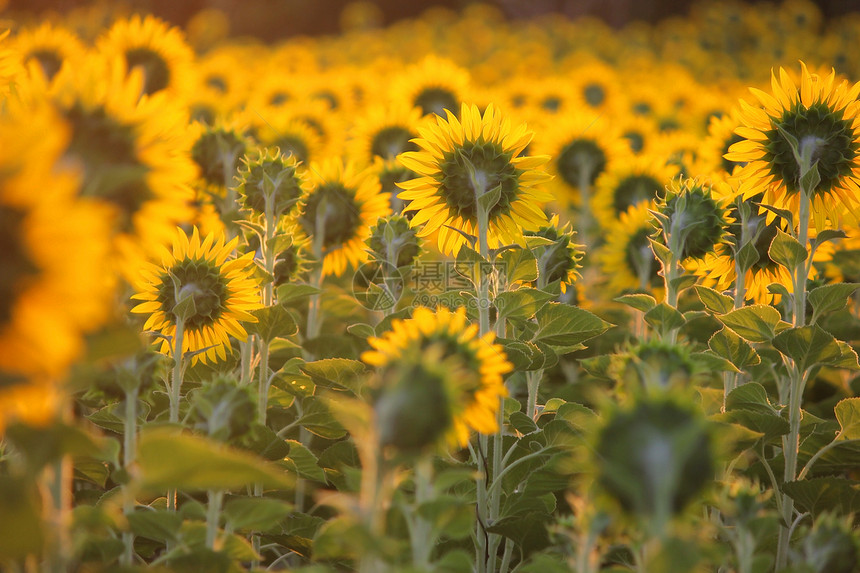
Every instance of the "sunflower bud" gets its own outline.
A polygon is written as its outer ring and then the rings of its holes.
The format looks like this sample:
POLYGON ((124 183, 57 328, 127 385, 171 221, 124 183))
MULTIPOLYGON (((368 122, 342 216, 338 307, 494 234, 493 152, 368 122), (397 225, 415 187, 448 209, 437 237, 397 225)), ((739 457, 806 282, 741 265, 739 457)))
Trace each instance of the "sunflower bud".
POLYGON ((689 407, 668 398, 649 398, 638 401, 631 409, 615 411, 599 434, 595 448, 598 468, 598 482, 607 493, 618 502, 624 511, 639 517, 654 527, 655 534, 663 531, 670 518, 681 511, 713 477, 714 465, 711 439, 704 419, 689 407))
POLYGON ((562 293, 566 292, 567 287, 575 282, 581 276, 577 270, 584 255, 584 246, 573 242, 576 235, 568 223, 561 228, 558 223, 558 215, 552 218, 549 225, 540 227, 536 232, 524 232, 525 237, 536 236, 551 240, 551 244, 539 246, 535 250, 538 260, 538 267, 539 285, 546 285, 559 281, 562 293))
POLYGON ((655 340, 651 340, 631 348, 624 362, 622 378, 631 388, 652 390, 657 389, 680 388, 688 387, 691 379, 697 371, 697 367, 690 358, 689 353, 684 347, 655 340))
POLYGON ((408 219, 401 215, 392 215, 379 219, 370 229, 371 233, 366 242, 371 260, 388 263, 399 269, 411 266, 421 251, 421 240, 416 234, 416 229, 410 227, 408 219))
POLYGON ((275 218, 286 215, 297 207, 303 194, 303 179, 297 169, 297 160, 291 155, 282 154, 278 148, 265 148, 256 152, 250 156, 246 155, 242 160, 243 165, 239 167, 236 188, 240 195, 244 207, 258 214, 267 214, 275 218))
POLYGON ((858 539, 852 532, 851 524, 826 513, 817 519, 810 533, 804 537, 799 550, 800 555, 798 561, 803 564, 795 570, 812 573, 849 573, 857 571, 860 564, 858 556, 858 539))
POLYGON ((249 143, 246 137, 236 129, 220 125, 203 127, 191 150, 192 159, 199 166, 202 179, 209 186, 219 189, 225 188, 232 178, 241 159, 246 153, 249 143))
POLYGON ((197 428, 205 432, 208 436, 225 442, 243 435, 250 429, 250 424, 256 417, 256 405, 248 386, 240 386, 236 380, 228 377, 221 377, 207 383, 195 392, 191 406, 191 417, 194 421, 197 428))
POLYGON ((666 196, 658 207, 659 212, 655 214, 669 248, 682 260, 690 258, 700 259, 714 251, 715 246, 724 241, 728 222, 725 208, 712 194, 710 188, 693 179, 674 181, 667 191, 666 196))

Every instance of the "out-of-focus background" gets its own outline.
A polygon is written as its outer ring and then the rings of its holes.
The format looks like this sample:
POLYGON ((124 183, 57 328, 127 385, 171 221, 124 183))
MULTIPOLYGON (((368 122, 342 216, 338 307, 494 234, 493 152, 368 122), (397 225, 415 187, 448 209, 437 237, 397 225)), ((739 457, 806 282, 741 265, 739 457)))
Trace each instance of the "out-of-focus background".
MULTIPOLYGON (((336 34, 347 28, 385 26, 404 18, 414 17, 434 6, 457 10, 469 4, 472 0, 365 0, 358 3, 352 0, 132 0, 125 2, 132 11, 152 13, 171 22, 186 27, 194 14, 207 8, 219 10, 228 18, 230 34, 236 36, 253 35, 265 42, 301 35, 336 34)), ((687 14, 692 0, 485 0, 484 3, 494 4, 509 18, 528 18, 550 14, 560 14, 568 17, 589 16, 599 17, 612 26, 620 27, 634 21, 654 22, 665 17, 687 14)), ((45 17, 50 11, 63 12, 91 4, 90 0, 0 0, 0 7, 5 4, 7 12, 20 20, 45 17)), ((825 17, 835 17, 858 9, 860 0, 817 0, 817 4, 825 17)))

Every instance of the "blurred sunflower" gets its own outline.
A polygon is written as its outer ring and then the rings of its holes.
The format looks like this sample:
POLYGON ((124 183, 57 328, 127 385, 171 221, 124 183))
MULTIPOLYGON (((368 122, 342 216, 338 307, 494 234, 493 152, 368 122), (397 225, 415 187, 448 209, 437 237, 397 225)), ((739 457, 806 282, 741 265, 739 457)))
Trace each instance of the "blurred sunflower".
MULTIPOLYGON (((392 320, 391 329, 380 336, 367 339, 373 350, 363 353, 361 358, 367 363, 383 370, 383 381, 386 371, 399 369, 408 375, 398 376, 401 388, 394 388, 405 394, 418 394, 421 398, 415 402, 415 407, 399 413, 401 417, 389 416, 394 422, 401 421, 399 432, 405 432, 429 409, 444 408, 435 424, 426 424, 433 433, 425 442, 432 442, 437 436, 446 435, 450 443, 462 447, 468 443, 472 430, 489 435, 498 431, 497 414, 501 399, 508 394, 502 376, 513 369, 501 346, 494 343, 494 333, 490 332, 479 338, 477 325, 468 323, 465 308, 461 307, 454 311, 442 306, 435 311, 425 307, 417 307, 410 319, 392 320), (449 366, 439 380, 422 368, 420 358, 429 353, 433 358, 430 364, 445 364, 449 366), (436 400, 427 401, 428 396, 421 395, 425 385, 430 387, 436 400)), ((388 432, 393 439, 397 438, 397 431, 388 432)))
POLYGON ((548 220, 538 204, 552 198, 548 193, 539 189, 539 185, 549 180, 549 176, 539 168, 550 159, 545 156, 519 156, 533 136, 524 123, 512 128, 509 120, 502 117, 501 112, 491 104, 482 115, 476 106, 463 104, 459 119, 449 111, 447 120, 437 117, 436 122, 419 129, 420 138, 414 141, 423 151, 404 153, 397 157, 402 165, 421 176, 416 179, 397 184, 404 190, 398 197, 410 201, 406 209, 418 211, 411 221, 412 226, 424 225, 418 236, 426 236, 438 230, 438 245, 443 254, 456 253, 467 240, 460 232, 474 236, 478 234, 478 208, 477 197, 500 188, 500 196, 496 204, 488 209, 487 246, 494 248, 508 244, 523 244, 522 229, 535 230, 548 220))
POLYGON ((614 131, 603 117, 588 112, 569 114, 545 125, 540 137, 534 145, 538 151, 551 157, 547 171, 554 176, 551 185, 555 199, 563 205, 580 205, 582 188, 588 193, 599 176, 615 162, 623 159, 630 154, 624 140, 614 131))
POLYGON ((63 160, 79 167, 82 173, 80 195, 103 203, 112 209, 114 224, 114 246, 126 272, 132 272, 147 247, 168 241, 173 228, 190 217, 191 187, 196 170, 188 155, 191 145, 187 128, 187 115, 182 107, 160 95, 139 100, 142 78, 138 71, 126 77, 122 63, 115 59, 102 59, 91 55, 87 68, 63 67, 49 87, 32 87, 34 94, 45 92, 68 126, 70 138, 63 160))
POLYGON ((378 157, 384 160, 391 160, 404 151, 419 151, 418 147, 412 140, 418 136, 417 128, 421 124, 422 114, 420 108, 410 107, 396 104, 380 104, 368 106, 363 114, 355 119, 352 125, 350 141, 348 147, 354 160, 369 164, 378 157))
POLYGON ((44 22, 36 28, 24 28, 16 34, 11 44, 13 49, 19 52, 23 66, 29 66, 31 62, 35 63, 48 81, 57 74, 64 63, 80 63, 86 49, 80 39, 71 31, 63 27, 48 22, 44 22))
POLYGON ((165 354, 171 354, 171 346, 177 330, 177 303, 183 302, 185 313, 181 352, 200 352, 192 357, 192 363, 225 360, 231 336, 243 342, 249 336, 240 322, 257 322, 256 318, 249 312, 261 308, 258 284, 252 277, 255 269, 252 252, 229 260, 238 242, 238 237, 226 242, 223 235, 209 234, 203 240, 195 226, 190 237, 181 229, 177 229, 171 250, 163 249, 161 264, 148 263, 142 270, 134 286, 137 292, 130 298, 143 301, 131 309, 132 313, 148 315, 143 330, 158 332, 163 336, 159 350, 165 354), (189 306, 185 301, 193 301, 189 306))
POLYGON ((39 106, 21 114, 7 114, 0 122, 0 139, 5 143, 0 150, 0 323, 0 429, 15 418, 30 423, 45 423, 57 412, 63 394, 57 383, 84 348, 83 335, 100 327, 106 319, 115 283, 113 270, 108 260, 110 247, 110 214, 104 205, 78 200, 79 172, 58 169, 70 137, 68 126, 49 106, 39 106))
POLYGON ((649 239, 655 229, 650 211, 655 208, 655 203, 651 201, 636 204, 628 208, 606 231, 607 240, 599 252, 598 258, 602 272, 608 279, 608 288, 610 297, 627 292, 643 292, 655 294, 658 299, 663 287, 663 280, 659 273, 660 265, 651 249, 649 239))
POLYGON ((307 122, 295 118, 291 115, 275 108, 262 108, 258 113, 251 117, 253 131, 257 140, 263 145, 271 147, 277 147, 285 154, 292 154, 297 161, 306 164, 321 157, 324 151, 322 139, 318 131, 309 126, 307 122))
POLYGON ((730 160, 725 157, 730 147, 744 138, 734 132, 740 124, 740 118, 737 108, 733 108, 730 112, 719 117, 712 117, 708 126, 708 136, 703 140, 700 154, 703 164, 709 172, 724 177, 731 175, 736 167, 744 165, 742 163, 730 160))
POLYGON ((622 88, 617 76, 616 70, 608 64, 591 57, 586 56, 581 58, 570 58, 574 61, 579 60, 566 72, 572 83, 570 106, 580 110, 587 109, 609 112, 620 108, 623 101, 622 88))
MULTIPOLYGON (((811 192, 810 205, 812 219, 817 230, 840 226, 844 217, 856 222, 860 215, 860 120, 857 115, 860 110, 860 82, 851 85, 845 79, 837 83, 835 71, 826 76, 810 72, 801 61, 800 88, 783 68, 772 74, 772 95, 754 88, 750 90, 764 109, 741 100, 741 126, 735 131, 745 139, 733 145, 726 156, 728 160, 748 163, 738 174, 741 181, 740 192, 745 199, 764 192, 763 203, 799 213, 801 186, 801 170, 799 159, 803 158, 817 169, 820 181, 811 192), (792 139, 798 147, 792 150, 792 139)), ((770 222, 776 215, 768 210, 767 217, 770 222)))
POLYGON ((305 233, 320 250, 317 254, 323 257, 322 274, 340 276, 350 264, 355 267, 368 259, 363 245, 370 233, 370 227, 380 217, 389 214, 389 197, 381 193, 379 183, 368 170, 358 170, 353 162, 344 163, 341 159, 329 159, 319 163, 313 163, 309 166, 310 176, 304 211, 297 220, 305 233))
POLYGON ((592 209, 595 218, 603 229, 611 227, 621 214, 631 206, 654 200, 670 181, 680 173, 677 165, 667 164, 662 156, 658 154, 643 153, 625 161, 616 163, 597 178, 595 185, 596 189, 592 201, 592 209))
POLYGON ((110 56, 121 55, 129 71, 138 68, 142 70, 144 80, 141 92, 150 95, 164 90, 172 95, 184 96, 190 93, 193 85, 194 55, 181 30, 151 15, 143 17, 139 13, 127 18, 118 20, 111 27, 97 42, 97 50, 110 56))
POLYGON ((446 109, 455 114, 460 111, 462 102, 468 100, 471 83, 470 75, 467 69, 458 66, 449 60, 431 54, 405 70, 392 80, 390 93, 393 100, 403 102, 410 107, 419 107, 424 115, 435 114, 444 118, 446 109))

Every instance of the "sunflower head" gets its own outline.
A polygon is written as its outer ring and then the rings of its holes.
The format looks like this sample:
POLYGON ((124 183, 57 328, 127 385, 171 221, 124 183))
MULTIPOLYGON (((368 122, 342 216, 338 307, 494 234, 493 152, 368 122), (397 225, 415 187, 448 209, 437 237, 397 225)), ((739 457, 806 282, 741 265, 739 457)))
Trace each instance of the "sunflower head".
POLYGON ((401 215, 391 215, 380 219, 370 228, 370 235, 366 242, 371 259, 377 261, 390 264, 397 268, 407 267, 413 264, 421 251, 422 240, 417 235, 415 229, 410 226, 407 218, 401 215))
POLYGON ((444 434, 449 442, 461 446, 467 445, 471 430, 486 434, 499 430, 496 416, 501 398, 507 394, 502 376, 513 369, 501 346, 493 343, 494 337, 491 332, 479 338, 477 325, 468 324, 464 307, 453 311, 443 307, 433 311, 425 307, 417 307, 411 318, 392 320, 391 330, 368 340, 372 349, 361 356, 365 362, 380 369, 382 380, 387 380, 393 371, 394 388, 399 388, 395 404, 411 403, 416 407, 405 414, 404 420, 409 420, 411 416, 423 416, 425 410, 435 403, 427 401, 431 395, 446 398, 447 412, 433 408, 433 418, 447 424, 443 432, 426 432, 432 436, 431 441, 444 434), (416 392, 423 393, 418 401, 412 401, 410 392, 417 378, 424 382, 416 392))
POLYGON ((447 119, 437 118, 436 123, 419 130, 421 137, 415 141, 422 150, 418 152, 405 152, 397 157, 402 165, 421 176, 397 185, 405 190, 398 197, 411 201, 406 209, 417 211, 410 223, 423 226, 418 235, 423 236, 438 231, 438 244, 443 253, 456 253, 466 240, 463 234, 478 237, 479 209, 486 209, 487 228, 483 230, 490 248, 512 243, 523 244, 522 229, 536 229, 546 223, 546 216, 537 204, 551 199, 550 195, 536 186, 550 179, 540 168, 550 159, 545 156, 519 156, 533 137, 524 124, 514 128, 491 103, 482 115, 477 106, 463 104, 459 120, 449 111, 447 119))
POLYGON ((323 275, 341 275, 349 264, 356 266, 368 258, 364 248, 364 242, 370 234, 369 226, 380 217, 388 214, 388 198, 380 193, 379 183, 368 170, 360 170, 351 162, 344 163, 341 159, 332 159, 319 163, 311 163, 310 168, 311 179, 303 213, 297 219, 304 233, 312 240, 314 257, 323 258, 323 275))
POLYGON ((250 312, 261 307, 257 283, 251 278, 254 271, 252 253, 228 260, 238 242, 238 237, 226 243, 224 237, 211 234, 202 239, 195 226, 190 239, 183 230, 178 229, 171 251, 165 251, 160 265, 152 264, 142 270, 137 281, 137 292, 131 298, 142 301, 130 311, 149 315, 143 329, 158 332, 165 336, 160 347, 162 353, 171 354, 171 339, 176 335, 177 324, 181 321, 184 331, 182 352, 194 352, 193 360, 206 362, 225 359, 230 336, 244 341, 248 336, 241 322, 257 322, 250 312))
POLYGON ((664 394, 656 396, 640 398, 627 408, 617 408, 607 418, 605 424, 598 434, 594 450, 598 482, 605 493, 619 505, 624 512, 640 519, 657 533, 663 531, 672 517, 683 510, 713 478, 715 459, 712 432, 701 414, 691 405, 664 394))
POLYGON ((576 234, 568 223, 563 226, 559 226, 558 215, 554 215, 549 224, 531 232, 525 232, 526 236, 534 236, 548 239, 551 243, 538 246, 535 250, 538 257, 538 271, 541 284, 546 285, 559 281, 561 290, 564 294, 568 287, 581 277, 577 269, 581 268, 581 261, 584 255, 584 246, 574 242, 576 234))
POLYGON ((310 239, 304 235, 298 227, 293 224, 284 224, 281 234, 290 238, 289 242, 281 246, 281 249, 277 255, 274 270, 274 283, 276 287, 286 283, 297 280, 306 273, 312 262, 310 239))
POLYGON ((283 155, 278 148, 264 148, 244 157, 236 178, 236 187, 244 207, 257 214, 265 214, 276 219, 287 214, 297 208, 304 193, 303 174, 297 170, 297 160, 291 155, 283 155))
MULTIPOLYGON (((810 194, 812 216, 817 230, 838 225, 847 213, 856 221, 860 212, 860 198, 857 191, 860 180, 860 123, 858 119, 860 83, 850 85, 845 79, 837 84, 835 70, 826 75, 811 73, 801 61, 800 87, 783 68, 772 75, 773 95, 751 88, 761 107, 741 102, 741 125, 735 132, 744 139, 731 146, 725 157, 729 160, 748 163, 738 175, 742 183, 739 191, 746 197, 764 192, 764 203, 795 213, 799 212, 800 192, 810 194)), ((768 211, 768 220, 776 216, 768 211)))
POLYGON ((654 292, 662 288, 663 282, 659 274, 660 266, 651 248, 649 239, 654 230, 650 211, 654 206, 653 201, 633 206, 621 214, 618 220, 606 230, 607 241, 601 248, 599 257, 602 270, 608 278, 609 291, 613 294, 632 291, 641 292, 654 292))
POLYGON ((217 189, 223 189, 231 183, 242 158, 246 155, 250 143, 243 131, 234 126, 225 124, 217 124, 213 126, 196 124, 198 133, 191 149, 191 157, 198 166, 202 180, 207 186, 217 189))
POLYGON ((659 201, 655 213, 655 217, 660 228, 660 235, 668 246, 680 260, 691 258, 700 259, 712 251, 725 239, 727 227, 730 223, 726 209, 718 197, 711 193, 711 187, 695 179, 679 179, 673 181, 666 189, 665 195, 659 201))

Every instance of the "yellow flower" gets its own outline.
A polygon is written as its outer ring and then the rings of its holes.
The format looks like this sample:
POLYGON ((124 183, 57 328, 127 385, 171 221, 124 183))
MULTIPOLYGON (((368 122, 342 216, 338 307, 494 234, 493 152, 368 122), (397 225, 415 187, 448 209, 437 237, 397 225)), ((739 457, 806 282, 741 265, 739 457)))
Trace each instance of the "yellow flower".
POLYGON ((435 311, 425 307, 417 307, 410 319, 392 320, 391 329, 379 337, 367 339, 373 349, 362 354, 362 360, 371 365, 383 369, 395 367, 414 351, 424 352, 433 347, 440 348, 439 362, 456 358, 460 368, 457 376, 448 376, 445 382, 445 392, 450 410, 451 429, 447 432, 449 441, 462 447, 467 444, 472 430, 485 434, 498 432, 497 414, 501 398, 508 395, 502 377, 514 368, 507 359, 501 346, 494 343, 494 333, 490 332, 480 338, 477 324, 468 324, 465 308, 461 307, 454 311, 442 306, 435 311))
POLYGON ((655 209, 655 201, 649 201, 633 205, 620 215, 619 219, 606 230, 607 241, 601 248, 599 259, 604 276, 608 278, 608 289, 611 296, 628 292, 645 292, 657 294, 662 291, 663 281, 659 274, 660 265, 650 247, 649 238, 654 232, 653 218, 650 211, 655 209))
POLYGON ((424 115, 435 114, 441 116, 447 111, 456 113, 470 93, 471 78, 468 70, 458 66, 449 60, 431 54, 393 79, 391 85, 392 100, 403 102, 412 107, 419 107, 424 115))
POLYGON ((142 87, 143 93, 150 95, 164 90, 174 95, 184 96, 190 92, 193 84, 194 55, 181 30, 168 24, 153 16, 142 17, 136 14, 129 18, 118 20, 99 40, 97 44, 98 51, 112 56, 119 53, 123 58, 129 71, 138 67, 143 71, 144 82, 142 87))
MULTIPOLYGON (((860 215, 860 161, 857 154, 860 147, 860 82, 851 85, 845 79, 837 83, 835 71, 826 76, 813 73, 801 62, 800 87, 782 67, 778 75, 772 74, 772 95, 754 88, 750 90, 763 107, 757 107, 741 100, 741 125, 735 132, 745 139, 733 145, 725 159, 748 163, 737 175, 741 181, 740 192, 745 199, 764 192, 763 203, 795 213, 799 213, 801 167, 789 140, 796 139, 798 155, 807 155, 818 171, 820 181, 811 192, 811 213, 815 230, 840 226, 844 217, 856 222, 860 215)), ((777 215, 767 212, 768 223, 777 215)))
POLYGON ((411 202, 404 209, 417 212, 411 221, 412 226, 424 225, 418 236, 426 236, 438 230, 438 246, 444 254, 457 252, 467 239, 458 231, 477 237, 478 196, 501 188, 499 201, 489 209, 487 239, 490 249, 509 244, 523 244, 522 229, 534 230, 547 223, 547 217, 538 205, 552 197, 537 187, 550 179, 540 168, 550 159, 545 156, 519 156, 533 136, 524 123, 514 128, 491 103, 482 115, 476 106, 463 104, 459 120, 449 111, 447 120, 438 117, 435 123, 419 129, 421 137, 415 140, 421 151, 404 153, 397 157, 402 165, 421 176, 397 185, 404 190, 398 197, 411 202), (478 183, 483 189, 474 189, 478 183))
MULTIPOLYGON (((185 318, 182 353, 201 351, 191 359, 206 362, 226 359, 226 351, 230 344, 229 335, 244 341, 248 335, 241 322, 256 322, 256 318, 248 312, 261 308, 258 284, 252 277, 254 272, 253 253, 229 259, 238 242, 238 237, 226 243, 223 235, 209 234, 202 241, 196 226, 190 239, 182 229, 177 229, 171 252, 163 248, 161 265, 150 263, 143 269, 135 285, 136 292, 131 299, 145 301, 132 308, 130 312, 149 315, 143 328, 160 334, 171 339, 175 336, 178 318, 175 313, 176 303, 189 297, 193 300, 192 313, 185 318)), ((171 341, 163 339, 159 350, 166 355, 171 353, 171 341)))
POLYGON ((73 170, 55 168, 67 144, 70 134, 63 122, 47 105, 27 110, 26 115, 5 116, 0 123, 0 138, 4 143, 0 150, 0 316, 0 429, 15 418, 30 423, 45 423, 55 414, 64 394, 57 384, 84 348, 83 335, 101 326, 106 320, 115 282, 109 259, 110 214, 105 206, 77 199, 80 173, 73 170))
POLYGON ((359 171, 353 163, 333 158, 320 163, 310 163, 309 190, 305 200, 304 213, 298 217, 298 222, 313 244, 318 245, 321 250, 313 254, 323 257, 322 275, 341 276, 349 264, 355 267, 368 259, 364 243, 370 234, 370 227, 380 217, 389 214, 389 197, 381 193, 379 181, 367 170, 359 171))
POLYGON ((12 43, 13 49, 19 52, 23 65, 28 66, 32 63, 37 65, 40 72, 50 81, 67 62, 83 65, 82 59, 85 53, 84 45, 74 33, 67 29, 48 22, 43 22, 39 27, 22 29, 15 37, 12 43))

